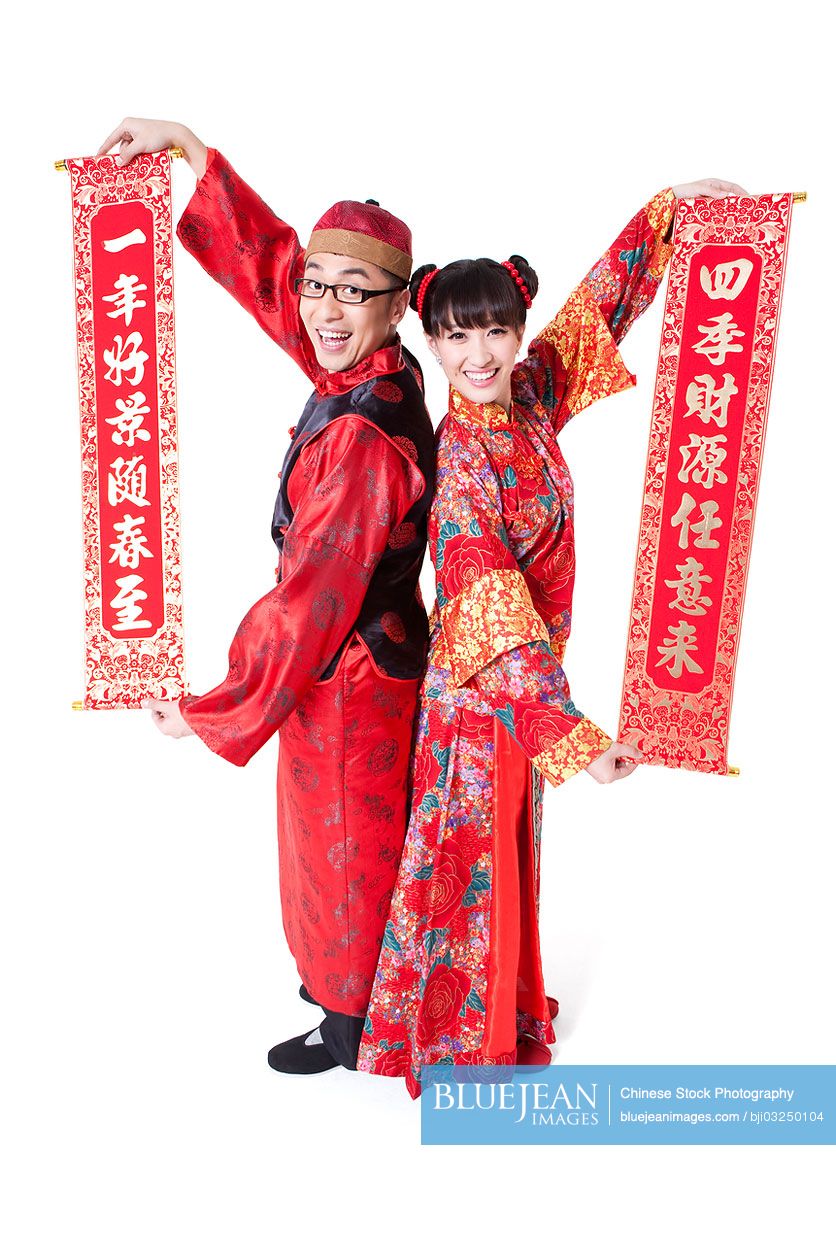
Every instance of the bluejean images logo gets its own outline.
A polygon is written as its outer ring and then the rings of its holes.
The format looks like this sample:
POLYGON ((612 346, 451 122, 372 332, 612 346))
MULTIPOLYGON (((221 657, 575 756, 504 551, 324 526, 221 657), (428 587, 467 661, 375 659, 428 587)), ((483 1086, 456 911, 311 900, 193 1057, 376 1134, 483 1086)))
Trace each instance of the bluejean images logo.
POLYGON ((530 1119, 535 1125, 594 1125, 598 1123, 598 1084, 594 1081, 586 1087, 578 1081, 568 1087, 563 1083, 551 1084, 542 1080, 519 1078, 489 1082, 472 1079, 473 1068, 461 1068, 454 1071, 471 1073, 470 1079, 439 1078, 433 1081, 427 1099, 436 1111, 459 1112, 492 1111, 507 1113, 508 1119, 517 1124, 530 1119))
POLYGON ((624 1065, 581 1067, 433 1067, 422 1069, 422 1142, 428 1144, 836 1144, 836 1067, 812 1065, 624 1065))

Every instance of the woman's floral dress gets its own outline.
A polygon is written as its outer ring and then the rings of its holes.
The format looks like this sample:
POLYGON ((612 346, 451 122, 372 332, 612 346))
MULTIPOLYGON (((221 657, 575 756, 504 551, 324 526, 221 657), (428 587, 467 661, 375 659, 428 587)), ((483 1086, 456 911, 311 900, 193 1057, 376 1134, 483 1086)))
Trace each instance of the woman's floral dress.
POLYGON ((511 414, 496 404, 475 404, 451 389, 449 412, 438 433, 436 495, 430 517, 429 541, 438 583, 428 665, 421 693, 414 758, 411 817, 357 1064, 361 1070, 404 1077, 411 1094, 419 1094, 421 1066, 442 1063, 513 1063, 520 1033, 548 1043, 555 1040, 543 983, 538 930, 539 863, 543 776, 556 786, 606 751, 612 740, 574 707, 561 664, 570 628, 574 564, 572 481, 556 439, 567 420, 595 401, 634 384, 616 345, 653 298, 667 264, 675 198, 670 190, 660 193, 636 215, 513 369, 511 414))

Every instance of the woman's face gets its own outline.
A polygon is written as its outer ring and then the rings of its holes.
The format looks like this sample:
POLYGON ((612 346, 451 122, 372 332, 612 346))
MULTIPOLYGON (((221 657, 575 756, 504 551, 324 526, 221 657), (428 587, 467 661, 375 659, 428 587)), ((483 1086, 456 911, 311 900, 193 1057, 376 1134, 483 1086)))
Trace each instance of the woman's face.
POLYGON ((427 336, 428 345, 436 357, 440 358, 442 367, 451 385, 467 399, 478 404, 497 403, 509 411, 511 401, 511 373, 522 342, 523 328, 515 329, 496 325, 483 328, 460 328, 454 325, 451 329, 442 328, 436 337, 427 336))

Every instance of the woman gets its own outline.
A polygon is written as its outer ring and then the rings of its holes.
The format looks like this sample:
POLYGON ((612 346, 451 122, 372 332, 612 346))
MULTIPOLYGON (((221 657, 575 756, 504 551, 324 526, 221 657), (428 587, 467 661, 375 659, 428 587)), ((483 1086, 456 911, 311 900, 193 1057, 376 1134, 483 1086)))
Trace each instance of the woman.
POLYGON ((738 186, 711 180, 663 191, 636 215, 517 364, 528 309, 537 289, 537 277, 523 258, 453 262, 441 270, 425 266, 414 275, 410 294, 430 347, 450 382, 450 409, 438 435, 436 496, 430 515, 429 542, 438 582, 428 670, 423 684, 415 750, 411 820, 360 1050, 359 1069, 404 1077, 413 1096, 420 1092, 420 1067, 427 1064, 549 1062, 556 1004, 545 995, 538 937, 539 854, 543 776, 556 786, 583 768, 602 784, 628 776, 642 756, 632 747, 615 743, 574 707, 561 663, 570 627, 574 567, 572 482, 556 440, 566 421, 594 401, 634 384, 615 346, 653 298, 667 263, 677 197, 741 194, 738 186))

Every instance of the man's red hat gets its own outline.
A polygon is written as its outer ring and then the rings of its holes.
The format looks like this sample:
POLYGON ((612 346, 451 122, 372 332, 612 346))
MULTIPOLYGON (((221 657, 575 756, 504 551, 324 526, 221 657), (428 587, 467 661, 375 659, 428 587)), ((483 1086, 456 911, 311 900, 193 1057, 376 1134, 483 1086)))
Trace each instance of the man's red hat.
POLYGON ((318 221, 312 233, 305 255, 306 259, 313 253, 324 252, 346 255, 368 261, 408 282, 412 269, 412 236, 406 224, 374 202, 341 201, 332 206, 318 221))

